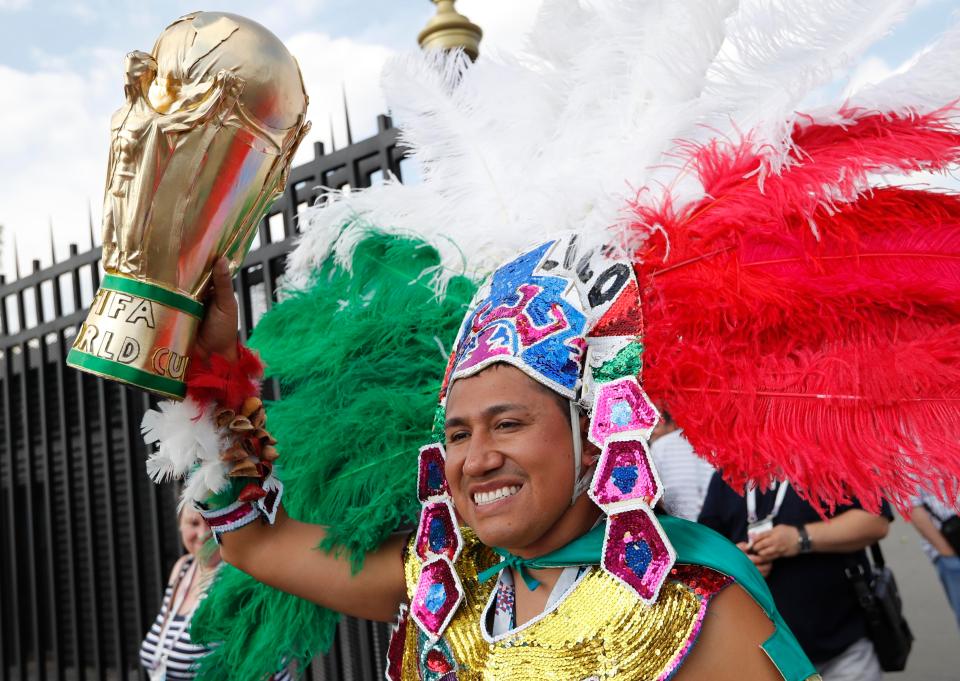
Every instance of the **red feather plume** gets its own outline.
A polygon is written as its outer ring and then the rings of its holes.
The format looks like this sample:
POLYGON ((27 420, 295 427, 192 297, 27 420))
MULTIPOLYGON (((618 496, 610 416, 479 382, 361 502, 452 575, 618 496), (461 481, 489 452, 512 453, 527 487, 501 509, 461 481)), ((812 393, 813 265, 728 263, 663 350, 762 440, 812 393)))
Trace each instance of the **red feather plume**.
POLYGON ((733 487, 785 477, 805 496, 823 509, 856 498, 872 510, 885 498, 907 513, 918 485, 944 496, 955 494, 960 470, 960 196, 900 188, 868 188, 870 173, 942 168, 960 159, 960 136, 943 111, 926 116, 868 115, 844 126, 806 125, 794 129, 795 152, 783 172, 759 178, 761 159, 746 142, 736 145, 717 142, 687 150, 709 198, 679 210, 667 199, 654 206, 637 201, 633 228, 647 238, 636 254, 646 331, 643 379, 648 394, 665 402, 697 451, 718 466, 733 487))

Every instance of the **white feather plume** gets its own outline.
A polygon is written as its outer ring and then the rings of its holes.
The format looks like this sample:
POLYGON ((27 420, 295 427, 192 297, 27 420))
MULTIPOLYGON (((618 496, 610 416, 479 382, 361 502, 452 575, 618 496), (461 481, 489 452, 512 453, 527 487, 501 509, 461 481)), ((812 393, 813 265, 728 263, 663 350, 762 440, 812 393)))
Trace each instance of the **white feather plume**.
POLYGON ((205 410, 200 404, 189 398, 181 402, 165 401, 159 403, 159 410, 147 410, 140 425, 144 440, 148 445, 156 444, 156 451, 149 456, 146 463, 147 474, 153 481, 158 483, 173 479, 181 479, 189 474, 189 479, 181 501, 201 501, 224 487, 227 481, 227 467, 219 458, 220 452, 227 448, 227 433, 218 429, 209 410, 205 410))
MULTIPOLYGON (((546 0, 523 50, 510 54, 485 54, 471 66, 459 55, 415 54, 392 61, 381 78, 387 101, 424 181, 407 185, 389 181, 372 189, 329 193, 325 205, 306 210, 301 241, 289 259, 286 286, 302 287, 320 262, 332 252, 348 268, 355 244, 368 226, 426 238, 440 251, 443 265, 436 282, 439 290, 450 272, 484 273, 523 247, 573 228, 609 240, 609 230, 623 225, 623 208, 644 188, 654 199, 668 188, 675 202, 701 199, 704 190, 678 159, 679 140, 701 142, 714 138, 739 140, 744 133, 766 156, 765 172, 776 172, 787 162, 798 106, 816 90, 830 84, 910 10, 911 0, 668 0, 596 0, 588 4, 574 0, 546 0)), ((934 91, 945 69, 957 61, 960 39, 951 33, 941 46, 919 60, 910 71, 862 99, 873 102, 913 99, 929 106, 948 103, 934 91)))

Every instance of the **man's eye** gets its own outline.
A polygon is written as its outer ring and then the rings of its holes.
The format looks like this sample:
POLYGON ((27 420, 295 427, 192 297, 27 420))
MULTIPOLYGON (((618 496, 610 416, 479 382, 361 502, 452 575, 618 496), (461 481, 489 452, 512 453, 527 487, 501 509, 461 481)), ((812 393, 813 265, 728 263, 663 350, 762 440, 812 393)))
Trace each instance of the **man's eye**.
POLYGON ((451 434, 447 436, 447 442, 452 443, 461 441, 467 437, 467 433, 463 431, 459 431, 451 434))
POLYGON ((508 429, 519 426, 519 422, 513 421, 502 421, 496 425, 498 429, 508 429))

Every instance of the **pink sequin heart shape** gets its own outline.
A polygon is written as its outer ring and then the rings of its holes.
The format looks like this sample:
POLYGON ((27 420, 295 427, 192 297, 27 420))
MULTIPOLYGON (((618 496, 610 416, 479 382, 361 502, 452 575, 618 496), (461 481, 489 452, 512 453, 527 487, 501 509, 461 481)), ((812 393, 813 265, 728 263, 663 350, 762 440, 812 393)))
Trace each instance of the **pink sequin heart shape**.
POLYGON ((423 562, 437 556, 444 556, 452 562, 456 561, 462 547, 462 537, 456 521, 452 503, 448 500, 440 500, 426 503, 422 509, 415 542, 416 552, 423 562))
POLYGON ((437 557, 423 565, 410 606, 411 617, 431 641, 438 639, 453 617, 464 596, 463 588, 452 564, 446 557, 437 557))
POLYGON ((662 495, 662 485, 645 441, 630 435, 615 435, 607 439, 589 493, 594 502, 607 513, 612 513, 625 504, 640 501, 653 508, 662 495))
POLYGON ((397 621, 392 630, 388 646, 387 657, 387 667, 385 671, 385 676, 387 681, 402 681, 402 665, 408 621, 408 607, 404 604, 402 604, 399 611, 397 621))
POLYGON ((418 460, 419 464, 418 473, 418 497, 421 502, 426 502, 433 499, 450 497, 450 490, 445 475, 445 451, 442 445, 435 443, 420 448, 418 460))
POLYGON ((634 377, 629 376, 602 384, 597 390, 594 409, 591 419, 589 433, 589 440, 600 448, 612 436, 624 433, 638 434, 648 439, 659 417, 657 411, 634 377))
POLYGON ((602 568, 618 579, 632 591, 646 604, 654 603, 676 560, 676 554, 666 535, 649 507, 641 506, 634 509, 609 515, 604 540, 602 568))

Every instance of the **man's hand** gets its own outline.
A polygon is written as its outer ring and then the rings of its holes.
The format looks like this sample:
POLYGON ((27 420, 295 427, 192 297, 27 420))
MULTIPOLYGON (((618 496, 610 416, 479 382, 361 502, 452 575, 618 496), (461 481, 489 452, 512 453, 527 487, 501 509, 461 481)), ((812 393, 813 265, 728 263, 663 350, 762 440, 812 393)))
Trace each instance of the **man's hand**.
POLYGON ((757 568, 760 573, 764 578, 768 577, 772 569, 772 561, 759 556, 751 551, 747 542, 739 542, 736 546, 740 549, 749 557, 751 561, 757 568))
POLYGON ((233 363, 237 358, 236 350, 238 319, 238 306, 235 298, 227 258, 221 257, 216 263, 211 276, 212 289, 206 302, 205 315, 199 330, 194 349, 196 355, 202 359, 213 353, 220 354, 233 363))
POLYGON ((752 551, 765 560, 770 561, 781 558, 792 557, 799 554, 799 532, 797 528, 790 525, 776 525, 769 531, 758 536, 753 542, 752 551))

